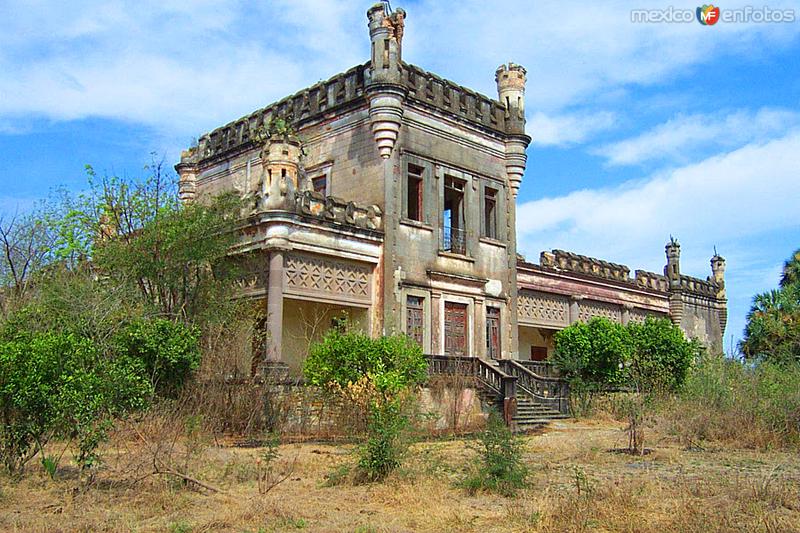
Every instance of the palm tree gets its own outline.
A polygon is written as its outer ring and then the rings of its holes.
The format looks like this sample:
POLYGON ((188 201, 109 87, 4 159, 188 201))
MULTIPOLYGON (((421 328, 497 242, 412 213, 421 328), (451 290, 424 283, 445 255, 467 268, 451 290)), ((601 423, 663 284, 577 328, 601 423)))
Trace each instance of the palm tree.
POLYGON ((780 282, 781 288, 785 288, 791 285, 796 285, 800 284, 800 249, 797 249, 789 259, 784 264, 782 276, 780 282))

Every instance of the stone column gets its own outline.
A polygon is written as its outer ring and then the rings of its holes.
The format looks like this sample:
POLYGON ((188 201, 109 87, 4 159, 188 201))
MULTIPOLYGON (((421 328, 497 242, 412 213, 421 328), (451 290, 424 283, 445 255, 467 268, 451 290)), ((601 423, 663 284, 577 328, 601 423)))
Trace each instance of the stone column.
POLYGON ((440 330, 440 325, 441 321, 440 317, 441 299, 442 294, 438 291, 431 291, 431 314, 430 318, 431 332, 431 354, 443 354, 444 347, 442 346, 440 341, 441 337, 440 330))
POLYGON ((575 324, 579 319, 579 301, 583 300, 583 296, 575 295, 570 296, 569 318, 570 324, 575 324))
POLYGON ((623 325, 627 325, 630 321, 630 314, 634 306, 631 304, 623 304, 622 309, 621 319, 623 325))
MULTIPOLYGON (((488 359, 488 353, 486 353, 486 311, 485 300, 477 296, 474 300, 474 335, 473 354, 477 357, 488 359)), ((503 357, 500 353, 498 356, 503 357)))
POLYGON ((268 286, 267 313, 267 346, 265 362, 265 371, 268 375, 277 377, 286 376, 287 366, 282 359, 283 300, 284 266, 284 250, 275 249, 270 252, 268 286))

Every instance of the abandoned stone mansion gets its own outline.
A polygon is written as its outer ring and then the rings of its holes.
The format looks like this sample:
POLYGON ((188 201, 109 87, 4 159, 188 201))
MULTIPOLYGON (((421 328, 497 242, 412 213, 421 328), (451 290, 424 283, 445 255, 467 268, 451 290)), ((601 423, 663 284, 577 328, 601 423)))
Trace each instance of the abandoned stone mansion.
POLYGON ((403 61, 402 44, 406 13, 378 3, 367 12, 371 52, 369 61, 201 136, 197 146, 185 151, 178 166, 181 199, 188 203, 234 189, 248 200, 248 210, 235 251, 247 271, 240 284, 244 295, 264 303, 266 344, 255 351, 256 365, 287 366, 290 374, 298 374, 310 337, 318 337, 342 311, 373 335, 403 332, 418 341, 427 355, 469 357, 521 379, 553 351, 553 333, 575 322, 598 316, 625 323, 653 316, 668 317, 689 336, 720 350, 726 324, 725 259, 716 255, 711 260, 711 275, 705 280, 685 275, 680 268, 680 246, 674 240, 667 243, 664 273, 648 272, 559 250, 543 252, 537 263, 527 261, 516 251, 516 201, 526 169, 526 151, 532 139, 525 133, 525 68, 509 62, 496 70, 497 97, 489 98, 403 61), (279 121, 289 123, 291 134, 262 135, 279 121))

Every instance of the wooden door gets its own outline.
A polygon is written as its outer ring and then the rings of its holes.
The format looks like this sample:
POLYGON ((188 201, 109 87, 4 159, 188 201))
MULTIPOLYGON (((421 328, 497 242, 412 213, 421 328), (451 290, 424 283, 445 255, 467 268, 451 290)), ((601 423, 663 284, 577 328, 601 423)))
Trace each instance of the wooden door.
POLYGON ((445 353, 452 355, 467 355, 467 305, 453 302, 445 302, 444 330, 445 334, 445 353))
POLYGON ((416 296, 407 296, 406 323, 406 334, 417 342, 420 346, 424 348, 424 299, 416 296))

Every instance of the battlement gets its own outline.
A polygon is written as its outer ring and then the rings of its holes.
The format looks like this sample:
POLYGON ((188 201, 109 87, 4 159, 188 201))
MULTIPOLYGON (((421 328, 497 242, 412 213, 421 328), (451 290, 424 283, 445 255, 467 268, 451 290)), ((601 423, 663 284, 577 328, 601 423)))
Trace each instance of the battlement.
MULTIPOLYGON (((201 136, 196 149, 187 151, 182 156, 182 161, 199 162, 252 146, 255 132, 264 127, 274 118, 292 117, 294 128, 300 129, 305 122, 320 118, 334 110, 352 104, 366 104, 365 86, 369 78, 369 63, 364 63, 278 101, 201 136)), ((407 90, 410 98, 450 115, 472 122, 499 133, 505 132, 505 110, 499 102, 413 65, 403 63, 401 75, 402 84, 407 90)))
POLYGON ((283 193, 284 198, 280 207, 276 209, 266 210, 260 207, 259 198, 255 198, 255 207, 250 216, 272 211, 280 211, 298 214, 339 225, 345 225, 367 230, 382 231, 383 225, 383 215, 380 207, 375 205, 365 206, 355 202, 345 200, 331 196, 326 196, 314 191, 300 191, 290 190, 283 193))
POLYGON ((540 256, 540 265, 543 267, 589 275, 605 279, 624 282, 632 282, 629 276, 630 270, 627 266, 569 252, 562 250, 554 250, 551 252, 542 252, 540 256))
MULTIPOLYGON (((636 270, 632 279, 629 275, 631 270, 626 266, 561 250, 554 250, 550 252, 542 252, 540 258, 540 266, 546 268, 592 276, 598 278, 632 284, 639 288, 666 293, 671 291, 670 280, 667 276, 643 270, 636 270)), ((719 298, 722 293, 723 284, 717 282, 712 278, 705 280, 681 274, 678 278, 679 282, 671 289, 681 291, 687 294, 709 298, 719 298)))
POLYGON ((718 284, 709 280, 704 280, 697 278, 684 275, 680 275, 680 288, 681 290, 690 294, 711 298, 716 298, 720 288, 718 284))
POLYGON ((498 101, 442 78, 413 65, 404 64, 402 71, 402 84, 408 91, 408 97, 444 112, 499 132, 505 132, 505 109, 498 101))
POLYGON ((365 63, 294 94, 201 136, 194 156, 200 161, 252 145, 254 133, 269 124, 272 119, 291 117, 296 128, 305 121, 320 117, 332 110, 362 99, 364 95, 365 78, 369 63, 365 63))

